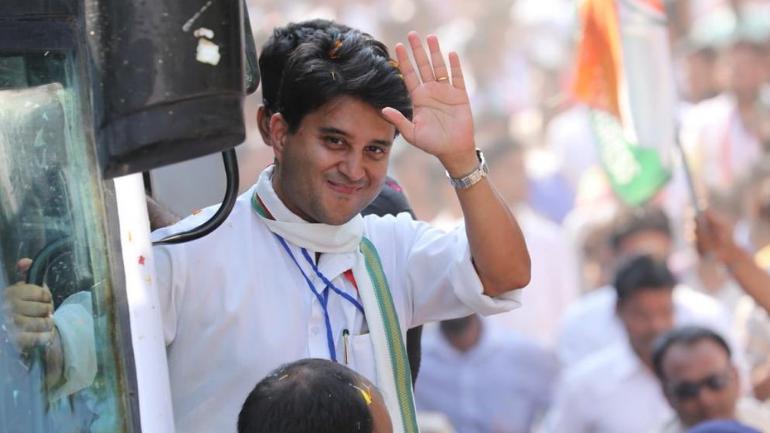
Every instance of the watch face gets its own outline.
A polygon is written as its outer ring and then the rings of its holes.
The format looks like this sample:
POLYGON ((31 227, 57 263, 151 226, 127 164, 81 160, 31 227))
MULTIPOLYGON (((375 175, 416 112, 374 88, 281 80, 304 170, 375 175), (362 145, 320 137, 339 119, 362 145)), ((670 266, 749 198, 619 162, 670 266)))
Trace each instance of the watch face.
POLYGON ((480 167, 479 168, 486 174, 489 170, 483 153, 480 149, 476 149, 478 159, 480 163, 480 167))

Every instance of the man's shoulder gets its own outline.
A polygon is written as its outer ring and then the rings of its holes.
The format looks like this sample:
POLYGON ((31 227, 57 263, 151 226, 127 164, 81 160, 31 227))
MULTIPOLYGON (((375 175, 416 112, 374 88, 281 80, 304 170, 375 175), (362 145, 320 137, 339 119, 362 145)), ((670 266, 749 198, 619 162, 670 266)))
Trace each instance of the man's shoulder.
POLYGON ((598 351, 586 357, 580 361, 573 367, 567 370, 567 375, 574 377, 576 381, 590 380, 594 380, 598 374, 605 372, 623 358, 622 349, 619 344, 613 344, 598 351))
POLYGON ((672 415, 669 419, 647 432, 648 433, 685 433, 686 427, 684 426, 676 415, 672 415))
POLYGON ((565 314, 564 322, 577 324, 587 318, 600 316, 611 315, 614 313, 614 307, 617 297, 614 287, 608 285, 596 289, 581 296, 568 308, 565 314))
POLYGON ((678 285, 674 290, 673 295, 673 299, 678 315, 677 319, 686 322, 692 320, 698 321, 703 320, 718 319, 722 319, 726 317, 727 313, 726 309, 715 299, 711 296, 696 290, 686 285, 678 285))
MULTIPOLYGON (((238 197, 231 211, 224 222, 211 233, 195 241, 186 243, 185 245, 196 245, 200 243, 221 242, 223 236, 230 236, 238 234, 243 235, 243 231, 248 223, 257 221, 256 214, 252 207, 251 200, 252 199, 254 186, 238 197)), ((152 241, 157 241, 174 234, 180 233, 191 230, 200 226, 212 218, 219 208, 221 204, 216 204, 199 210, 194 210, 191 214, 172 225, 155 230, 151 234, 152 241)))
POLYGON ((764 431, 770 430, 770 404, 757 401, 754 397, 743 397, 738 400, 736 407, 736 416, 738 421, 764 431))
POLYGON ((555 353, 549 350, 533 338, 526 335, 510 332, 506 329, 497 328, 489 333, 488 351, 495 357, 499 357, 506 360, 507 365, 516 365, 517 369, 521 369, 542 376, 555 376, 558 369, 558 360, 555 353))
POLYGON ((697 117, 706 115, 715 116, 727 116, 735 107, 735 101, 733 97, 726 93, 722 93, 715 96, 701 101, 690 108, 687 113, 688 117, 697 117))
POLYGON ((521 354, 534 357, 547 356, 550 352, 535 339, 527 335, 517 332, 511 332, 508 328, 504 328, 492 321, 488 318, 484 318, 485 333, 487 336, 487 344, 496 351, 503 353, 521 354))
POLYGON ((617 342, 613 344, 587 356, 579 361, 573 366, 566 369, 563 373, 565 385, 575 390, 583 390, 597 395, 621 391, 623 387, 622 383, 627 376, 635 370, 638 363, 632 356, 626 342, 617 342))
POLYGON ((402 243, 405 238, 416 236, 427 224, 413 219, 410 214, 406 212, 402 212, 397 215, 388 215, 380 216, 372 214, 364 216, 364 236, 372 242, 377 247, 385 243, 390 243, 395 242, 402 243))

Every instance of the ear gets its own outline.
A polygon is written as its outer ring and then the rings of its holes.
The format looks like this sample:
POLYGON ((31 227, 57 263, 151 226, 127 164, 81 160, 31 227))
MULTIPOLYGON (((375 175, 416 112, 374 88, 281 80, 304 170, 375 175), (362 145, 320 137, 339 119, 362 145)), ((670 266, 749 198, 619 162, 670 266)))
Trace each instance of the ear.
POLYGON ((259 132, 261 136, 264 143, 268 146, 272 146, 272 142, 270 134, 270 121, 271 117, 269 112, 263 104, 258 109, 256 116, 257 123, 259 132))
POLYGON ((281 114, 282 113, 274 113, 269 120, 269 131, 268 131, 274 152, 274 156, 279 163, 282 159, 282 156, 284 151, 287 139, 289 135, 289 126, 281 114))

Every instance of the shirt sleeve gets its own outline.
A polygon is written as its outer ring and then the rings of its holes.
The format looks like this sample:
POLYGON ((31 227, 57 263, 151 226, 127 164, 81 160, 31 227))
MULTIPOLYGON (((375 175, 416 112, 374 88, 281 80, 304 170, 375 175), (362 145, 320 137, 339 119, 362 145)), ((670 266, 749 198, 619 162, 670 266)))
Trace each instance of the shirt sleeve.
POLYGON ((92 309, 92 298, 90 292, 85 291, 72 294, 55 310, 53 319, 60 336, 63 353, 63 383, 49 394, 49 400, 54 401, 72 394, 90 386, 95 378, 97 370, 96 347, 92 309))
POLYGON ((392 254, 396 256, 396 268, 392 271, 398 275, 403 275, 405 288, 411 300, 412 314, 411 327, 430 322, 465 316, 475 312, 482 315, 489 315, 509 311, 520 306, 520 290, 514 290, 496 297, 491 297, 484 294, 482 284, 472 262, 470 249, 463 226, 448 233, 433 227, 426 223, 412 220, 406 213, 395 216, 394 233, 384 243, 392 245, 392 254))

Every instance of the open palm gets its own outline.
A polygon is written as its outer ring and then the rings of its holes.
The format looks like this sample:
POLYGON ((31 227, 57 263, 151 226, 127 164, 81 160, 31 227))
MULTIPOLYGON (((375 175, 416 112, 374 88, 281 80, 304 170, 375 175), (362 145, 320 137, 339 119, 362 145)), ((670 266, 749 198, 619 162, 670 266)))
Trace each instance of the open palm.
POLYGON ((400 44, 396 45, 396 54, 406 86, 411 96, 414 108, 413 118, 411 122, 396 110, 389 107, 383 110, 384 115, 396 126, 407 141, 419 148, 441 159, 450 158, 456 155, 467 154, 474 151, 473 123, 469 100, 465 86, 459 59, 456 53, 449 53, 449 62, 451 70, 451 80, 436 38, 432 35, 427 38, 430 54, 430 61, 422 46, 418 34, 410 31, 409 40, 417 67, 416 71, 409 60, 406 47, 400 44))

